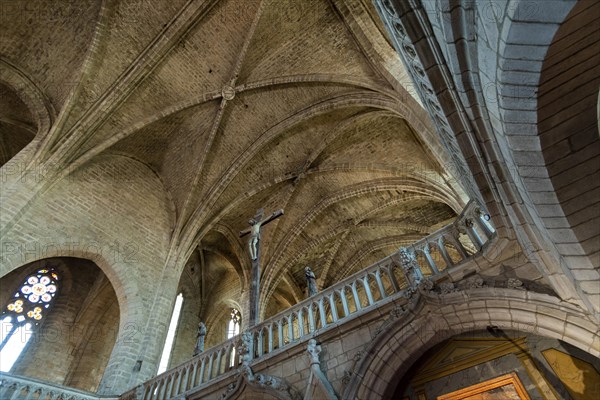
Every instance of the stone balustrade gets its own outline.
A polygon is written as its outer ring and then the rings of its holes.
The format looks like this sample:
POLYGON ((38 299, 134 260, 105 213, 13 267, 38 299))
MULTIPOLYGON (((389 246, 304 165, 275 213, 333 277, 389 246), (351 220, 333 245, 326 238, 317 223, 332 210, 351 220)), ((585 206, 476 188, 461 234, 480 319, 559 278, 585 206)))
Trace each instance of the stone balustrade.
POLYGON ((145 400, 160 400, 173 398, 207 383, 216 378, 235 373, 241 363, 240 352, 252 360, 285 351, 287 347, 315 335, 317 331, 321 332, 352 319, 395 297, 405 295, 415 290, 423 279, 432 278, 449 268, 462 263, 481 251, 483 247, 494 235, 494 228, 486 221, 490 218, 471 201, 453 223, 406 247, 309 298, 251 328, 243 334, 242 349, 236 346, 240 341, 239 335, 198 355, 187 362, 153 378, 137 388, 125 394, 122 398, 139 398, 145 400))
POLYGON ((0 399, 5 400, 84 400, 116 400, 120 397, 110 396, 101 396, 96 394, 51 383, 32 378, 16 376, 1 372, 0 375, 0 399))

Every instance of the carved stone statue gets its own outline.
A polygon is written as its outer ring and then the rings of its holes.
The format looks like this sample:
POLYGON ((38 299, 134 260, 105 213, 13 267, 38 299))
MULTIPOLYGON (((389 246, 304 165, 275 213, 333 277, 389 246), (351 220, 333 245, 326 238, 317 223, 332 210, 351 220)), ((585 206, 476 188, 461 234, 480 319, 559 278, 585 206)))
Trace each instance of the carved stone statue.
POLYGON ((317 342, 315 339, 310 339, 308 343, 307 350, 310 359, 311 365, 314 364, 320 364, 319 356, 321 352, 321 347, 317 342))
POLYGON ((423 279, 423 276, 417 261, 414 253, 403 247, 398 250, 398 252, 402 269, 403 269, 406 277, 408 281, 410 287, 416 288, 423 279))
POLYGON ((453 282, 443 282, 439 284, 440 293, 443 294, 441 295, 452 293, 457 291, 453 282))
POLYGON ((304 399, 306 400, 311 399, 338 400, 339 398, 326 376, 321 369, 319 357, 322 350, 322 348, 315 339, 310 339, 307 346, 307 351, 311 367, 311 374, 308 381, 308 387, 304 399), (317 385, 321 386, 321 390, 316 392, 314 387, 311 388, 311 382, 315 382, 317 385), (317 396, 320 391, 320 394, 317 396))
POLYGON ((242 333, 240 341, 238 343, 238 354, 241 356, 242 364, 246 366, 249 365, 252 360, 252 345, 253 339, 252 335, 248 330, 242 333))
POLYGON ((316 295, 318 291, 317 288, 316 281, 316 277, 314 273, 308 265, 305 269, 305 274, 307 282, 307 296, 310 297, 316 295))
POLYGON ((258 252, 260 237, 260 230, 262 226, 267 224, 277 218, 283 215, 283 210, 278 210, 273 213, 268 217, 264 219, 264 209, 259 209, 254 217, 248 221, 251 226, 250 228, 240 232, 240 238, 250 233, 250 237, 248 242, 249 248, 249 252, 252 260, 255 261, 258 259, 258 252))
POLYGON ((204 351, 204 344, 206 333, 207 332, 205 324, 201 321, 198 326, 197 336, 197 340, 193 355, 194 357, 204 351))
POLYGON ((509 278, 507 282, 507 287, 511 289, 514 289, 525 290, 525 288, 523 283, 521 280, 514 278, 509 278))
POLYGON ((261 224, 259 220, 251 219, 248 221, 251 226, 250 231, 251 235, 248 242, 249 248, 250 256, 252 260, 256 260, 258 255, 258 243, 260 239, 260 230, 261 224))

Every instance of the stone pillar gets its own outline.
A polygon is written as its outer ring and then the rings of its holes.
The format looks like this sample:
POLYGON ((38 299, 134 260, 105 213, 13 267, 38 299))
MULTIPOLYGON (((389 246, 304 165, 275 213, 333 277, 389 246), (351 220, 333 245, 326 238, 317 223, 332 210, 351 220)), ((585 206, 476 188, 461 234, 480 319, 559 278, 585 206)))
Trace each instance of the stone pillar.
MULTIPOLYGON (((111 395, 120 394, 140 384, 156 375, 158 366, 164 345, 177 293, 179 273, 164 274, 161 281, 156 281, 155 287, 145 288, 144 292, 151 294, 148 298, 142 300, 139 294, 127 298, 131 301, 127 310, 120 310, 128 315, 128 320, 121 323, 117 339, 98 389, 99 394, 111 395)), ((166 269, 178 271, 180 269, 167 264, 166 269)))

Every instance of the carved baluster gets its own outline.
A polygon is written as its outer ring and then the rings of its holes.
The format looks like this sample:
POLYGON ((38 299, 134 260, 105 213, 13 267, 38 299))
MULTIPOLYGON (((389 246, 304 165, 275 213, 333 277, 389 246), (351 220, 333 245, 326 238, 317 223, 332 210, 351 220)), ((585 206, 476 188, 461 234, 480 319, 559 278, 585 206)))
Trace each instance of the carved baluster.
POLYGON ((362 309, 361 303, 360 300, 356 286, 356 281, 355 281, 351 284, 351 288, 355 304, 356 308, 356 311, 358 311, 362 309))
POLYGON ((283 347, 284 343, 283 334, 283 324, 281 323, 281 319, 277 322, 278 326, 278 338, 279 348, 283 347))
POLYGON ((221 364, 223 349, 219 349, 217 353, 216 368, 215 377, 219 376, 221 373, 221 364))
POLYGON ((302 308, 298 311, 297 315, 298 327, 298 338, 300 338, 304 336, 304 308, 302 308))
POLYGON ((157 382, 155 377, 155 380, 148 386, 147 391, 147 396, 146 400, 152 400, 156 397, 155 396, 157 389, 157 382))
POLYGON ((390 279, 391 284, 395 293, 401 292, 400 291, 400 286, 394 274, 393 268, 401 268, 392 262, 387 267, 387 272, 390 279))
POLYGON ((370 287, 369 280, 368 282, 368 277, 369 275, 367 274, 362 278, 363 284, 367 298, 369 302, 369 305, 371 305, 375 303, 370 287))
POLYGON ((288 339, 290 343, 293 341, 293 312, 291 315, 287 317, 288 321, 288 339))
POLYGON ((263 329, 260 329, 258 332, 257 348, 258 356, 260 357, 264 354, 263 347, 263 329))
POLYGON ((182 372, 184 372, 180 370, 178 374, 177 381, 175 388, 175 395, 177 395, 181 393, 181 384, 183 377, 182 372))
POLYGON ((232 365, 233 363, 233 367, 235 367, 236 369, 240 362, 240 356, 235 342, 232 342, 230 352, 231 356, 233 360, 232 365))
POLYGON ((152 398, 155 399, 160 400, 160 394, 162 387, 162 382, 161 380, 157 380, 156 385, 156 387, 153 393, 152 398))
POLYGON ((312 332, 314 332, 316 328, 315 326, 314 309, 314 303, 313 303, 308 306, 308 315, 309 329, 309 333, 312 332))
MULTIPOLYGON (((189 389, 195 387, 197 374, 198 361, 193 362, 192 375, 189 389)), ((188 389, 186 386, 186 390, 188 389)))
POLYGON ((436 264, 432 257, 431 257, 429 244, 428 244, 423 248, 423 253, 432 271, 432 275, 436 275, 440 272, 439 271, 436 264))
POLYGON ((212 353, 209 358, 208 370, 207 375, 207 381, 209 381, 213 377, 212 375, 213 367, 214 353, 212 353))
POLYGON ((381 268, 378 268, 376 272, 375 273, 375 279, 382 299, 386 298, 387 297, 383 283, 381 277, 381 268))
POLYGON ((230 343, 225 349, 225 358, 224 371, 226 372, 227 370, 232 368, 232 357, 233 353, 232 348, 233 350, 233 345, 230 343))
POLYGON ((193 367, 189 366, 185 369, 185 377, 183 381, 183 391, 184 393, 187 389, 188 391, 188 383, 190 383, 190 372, 192 368, 193 367))
POLYGON ((10 390, 10 385, 7 380, 4 380, 0 381, 0 398, 6 398, 8 393, 10 390))
POLYGON ((340 291, 340 299, 341 299, 344 312, 344 317, 346 317, 350 314, 348 305, 346 297, 346 287, 343 287, 340 291))
MULTIPOLYGON (((20 398, 21 397, 21 393, 24 388, 26 388, 26 386, 23 386, 15 385, 15 391, 12 395, 10 399, 11 400, 16 400, 20 398)), ((42 397, 43 396, 40 396, 40 400, 42 397)))
POLYGON ((181 370, 177 370, 176 374, 171 375, 172 385, 170 389, 170 393, 165 398, 167 399, 173 396, 175 396, 181 392, 181 382, 183 378, 182 372, 184 372, 181 370))
POLYGON ((0 383, 0 398, 6 398, 7 394, 7 393, 10 389, 10 386, 6 380, 1 380, 0 383))
POLYGON ((467 258, 468 258, 468 254, 466 250, 460 241, 459 237, 459 233, 457 228, 453 229, 448 237, 449 241, 453 244, 459 253, 461 257, 461 261, 467 258))
POLYGON ((273 323, 270 323, 268 326, 268 349, 269 353, 273 351, 274 344, 273 341, 273 323))
POLYGON ((7 380, 4 380, 0 381, 2 386, 0 386, 0 398, 3 399, 8 398, 8 395, 11 389, 11 385, 9 381, 7 380))
POLYGON ((172 374, 164 378, 164 395, 160 397, 166 399, 171 397, 172 396, 175 384, 175 374, 172 374))
POLYGON ((159 393, 161 389, 161 382, 162 381, 158 380, 155 382, 155 386, 151 394, 151 399, 155 399, 153 400, 159 399, 159 393))
POLYGON ((483 245, 483 242, 476 230, 475 231, 473 219, 469 218, 468 218, 464 221, 467 232, 467 234, 473 243, 478 249, 480 251, 483 245))
POLYGON ((200 385, 205 382, 204 378, 205 372, 206 363, 207 359, 208 358, 204 357, 201 362, 201 366, 200 373, 198 381, 198 385, 200 385))
POLYGON ((327 318, 324 304, 325 298, 322 296, 319 300, 318 304, 321 326, 324 329, 327 324, 327 318))
POLYGON ((332 292, 328 297, 329 302, 332 316, 333 323, 336 323, 338 320, 337 307, 335 303, 335 292, 332 292))
MULTIPOLYGON (((33 396, 36 390, 37 389, 33 388, 29 385, 28 385, 24 387, 27 391, 27 396, 25 399, 25 400, 29 400, 33 399, 33 396)), ((6 398, 4 393, 3 392, 0 398, 6 398)))
POLYGON ((449 268, 454 265, 454 264, 445 246, 444 239, 446 238, 442 237, 441 237, 437 239, 437 245, 440 252, 445 262, 446 262, 447 268, 449 268))
POLYGON ((152 390, 153 384, 149 385, 144 385, 144 390, 142 398, 144 400, 150 400, 152 395, 152 390))
POLYGON ((159 400, 162 400, 167 398, 166 394, 167 386, 167 381, 168 377, 166 377, 161 379, 159 393, 158 391, 158 396, 157 396, 159 400))

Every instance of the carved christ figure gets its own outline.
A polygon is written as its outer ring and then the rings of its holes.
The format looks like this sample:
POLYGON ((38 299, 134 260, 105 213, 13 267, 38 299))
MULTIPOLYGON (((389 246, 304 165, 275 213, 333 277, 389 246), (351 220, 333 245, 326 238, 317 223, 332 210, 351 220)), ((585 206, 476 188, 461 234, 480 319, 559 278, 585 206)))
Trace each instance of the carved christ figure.
POLYGON ((283 210, 279 210, 275 212, 267 218, 264 218, 264 209, 259 209, 254 217, 248 221, 251 226, 249 229, 240 232, 240 237, 244 236, 250 232, 250 237, 248 243, 250 256, 253 262, 258 259, 259 246, 260 238, 260 230, 262 226, 270 222, 283 214, 283 210))
POLYGON ((258 221, 257 219, 249 219, 249 223, 251 226, 250 231, 251 235, 248 242, 249 248, 250 256, 252 260, 256 260, 258 256, 258 245, 260 238, 260 228, 262 224, 259 217, 258 221))
POLYGON ((259 314, 260 282, 260 230, 262 226, 267 224, 277 218, 284 214, 283 210, 276 211, 268 217, 264 218, 264 209, 260 208, 251 220, 249 220, 250 228, 240 232, 240 237, 250 234, 248 245, 250 255, 252 262, 250 285, 249 308, 249 314, 248 323, 250 327, 254 326, 257 322, 259 314))

